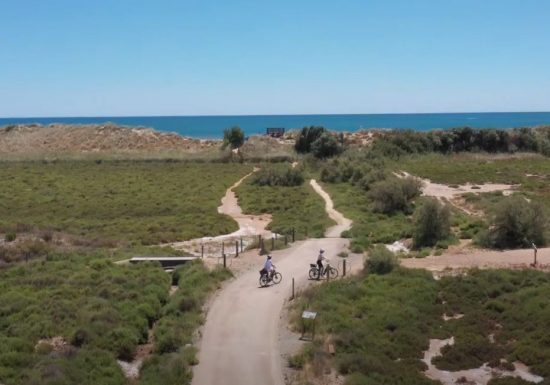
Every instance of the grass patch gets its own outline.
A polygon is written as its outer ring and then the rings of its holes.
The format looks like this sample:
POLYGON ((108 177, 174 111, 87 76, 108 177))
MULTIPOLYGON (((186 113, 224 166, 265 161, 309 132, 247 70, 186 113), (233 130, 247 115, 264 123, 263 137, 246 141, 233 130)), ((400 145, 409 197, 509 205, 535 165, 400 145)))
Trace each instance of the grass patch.
POLYGON ((136 244, 155 244, 198 237, 228 233, 237 229, 237 224, 230 218, 217 213, 217 208, 226 189, 250 170, 250 166, 235 164, 190 163, 173 161, 61 161, 57 162, 0 162, 0 179, 7 183, 0 184, 0 232, 10 233, 34 228, 60 231, 88 240, 100 239, 104 242, 111 240, 117 242, 124 241, 136 244))

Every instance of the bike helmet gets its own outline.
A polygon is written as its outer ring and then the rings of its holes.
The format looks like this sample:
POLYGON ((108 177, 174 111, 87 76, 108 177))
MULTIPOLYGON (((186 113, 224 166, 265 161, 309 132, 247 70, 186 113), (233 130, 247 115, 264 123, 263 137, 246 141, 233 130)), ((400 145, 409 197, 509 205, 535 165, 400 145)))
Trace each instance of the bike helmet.
POLYGON ((324 252, 324 250, 322 249, 320 249, 320 254, 323 254, 324 252))
POLYGON ((270 254, 269 256, 268 254, 267 259, 271 259, 272 258, 270 254))

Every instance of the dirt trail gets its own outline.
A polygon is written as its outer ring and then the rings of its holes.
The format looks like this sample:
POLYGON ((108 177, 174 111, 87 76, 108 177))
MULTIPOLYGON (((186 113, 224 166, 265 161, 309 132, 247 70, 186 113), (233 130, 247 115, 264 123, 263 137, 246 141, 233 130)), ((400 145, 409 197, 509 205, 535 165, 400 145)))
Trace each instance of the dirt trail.
MULTIPOLYGON (((471 249, 461 252, 444 254, 440 256, 431 256, 423 258, 401 259, 401 265, 410 268, 421 268, 433 271, 442 271, 448 269, 467 269, 475 267, 480 268, 527 268, 533 261, 534 257, 534 253, 532 249, 511 250, 504 251, 480 250, 471 249)), ((539 268, 546 270, 550 270, 550 248, 540 248, 537 253, 537 259, 539 268)))
POLYGON ((342 232, 351 229, 352 222, 350 219, 346 218, 339 212, 334 209, 334 205, 332 200, 328 193, 325 192, 315 179, 311 179, 310 184, 313 188, 325 201, 325 209, 330 218, 334 220, 337 224, 335 226, 328 228, 324 235, 327 237, 340 237, 342 232))
MULTIPOLYGON (((270 238, 274 234, 266 228, 271 220, 271 214, 253 215, 249 215, 243 214, 234 190, 247 178, 259 169, 255 168, 254 171, 246 175, 231 186, 221 200, 221 204, 218 208, 218 213, 227 215, 234 219, 239 225, 239 229, 233 233, 221 235, 213 237, 206 237, 168 244, 170 246, 176 249, 185 251, 191 254, 201 256, 201 245, 203 245, 205 256, 214 256, 219 257, 221 254, 221 243, 226 241, 228 245, 234 244, 235 240, 240 240, 241 237, 245 239, 245 244, 250 242, 250 238, 260 235, 266 238, 270 238)), ((226 253, 230 255, 230 247, 226 253)))
MULTIPOLYGON (((278 271, 282 273, 283 279, 281 283, 267 288, 259 288, 259 266, 243 272, 220 292, 211 305, 203 331, 199 352, 199 364, 195 367, 192 385, 284 385, 283 366, 278 338, 281 314, 285 301, 290 297, 293 277, 298 287, 308 282, 309 263, 314 262, 319 249, 323 249, 336 266, 336 255, 349 246, 349 240, 339 238, 326 239, 312 239, 295 243, 291 248, 273 252, 273 259, 278 271)), ((341 221, 331 233, 350 225, 347 221, 341 221)))

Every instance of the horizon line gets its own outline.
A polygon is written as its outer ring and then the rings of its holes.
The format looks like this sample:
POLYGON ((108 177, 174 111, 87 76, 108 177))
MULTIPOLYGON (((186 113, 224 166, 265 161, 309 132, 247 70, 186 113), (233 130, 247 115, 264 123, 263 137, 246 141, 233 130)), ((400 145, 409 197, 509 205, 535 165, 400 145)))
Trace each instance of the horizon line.
POLYGON ((47 116, 8 116, 10 117, 1 116, 0 119, 52 119, 59 118, 63 119, 72 118, 141 118, 178 117, 248 117, 271 116, 275 117, 280 116, 348 116, 371 115, 434 115, 457 114, 516 114, 539 113, 550 113, 550 111, 485 111, 471 112, 463 111, 461 112, 404 112, 382 113, 306 113, 284 114, 213 114, 191 115, 89 115, 47 116))

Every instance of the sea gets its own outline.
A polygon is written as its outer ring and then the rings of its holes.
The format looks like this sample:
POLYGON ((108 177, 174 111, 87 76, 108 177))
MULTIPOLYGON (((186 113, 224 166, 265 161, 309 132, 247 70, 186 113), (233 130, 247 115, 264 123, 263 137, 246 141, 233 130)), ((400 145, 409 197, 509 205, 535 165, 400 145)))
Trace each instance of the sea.
POLYGON ((0 118, 0 126, 15 124, 30 124, 35 123, 46 125, 53 123, 78 124, 103 124, 107 122, 128 126, 147 127, 166 132, 174 132, 184 136, 196 138, 222 138, 224 129, 234 126, 240 126, 247 136, 266 133, 266 128, 278 127, 290 130, 312 125, 322 126, 335 131, 353 132, 361 129, 380 128, 409 129, 420 131, 468 126, 474 128, 509 128, 542 125, 550 125, 550 112, 507 112, 503 113, 432 113, 410 114, 331 114, 309 115, 243 115, 221 116, 174 116, 94 117, 0 118))

